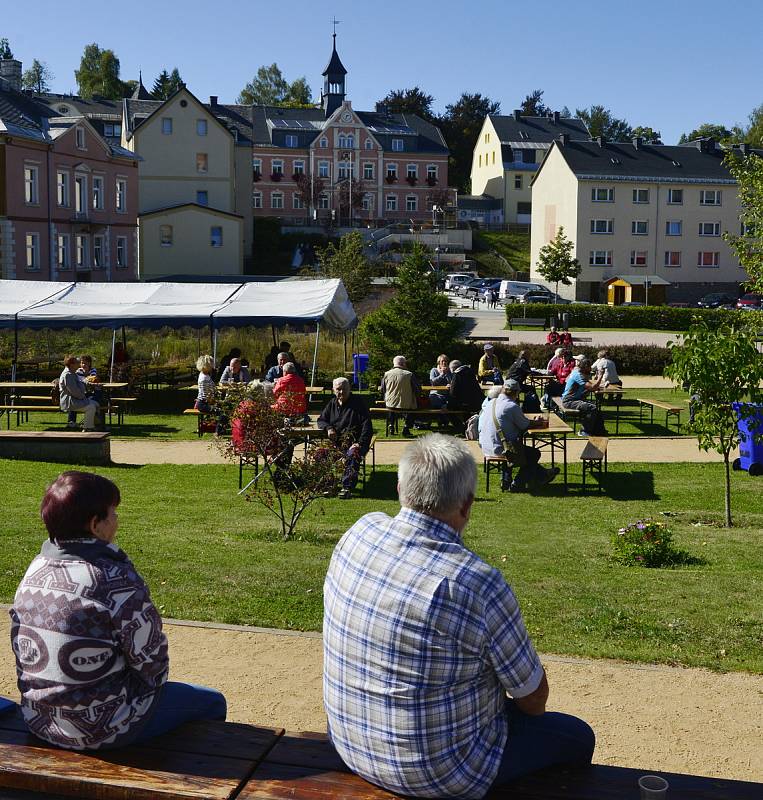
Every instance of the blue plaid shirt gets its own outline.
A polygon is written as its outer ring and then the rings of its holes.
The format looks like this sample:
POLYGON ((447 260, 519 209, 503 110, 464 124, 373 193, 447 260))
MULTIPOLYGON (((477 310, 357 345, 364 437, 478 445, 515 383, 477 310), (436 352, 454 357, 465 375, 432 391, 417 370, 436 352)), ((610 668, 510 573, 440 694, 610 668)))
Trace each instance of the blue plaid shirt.
POLYGON ((405 507, 394 519, 379 511, 362 517, 342 538, 335 548, 324 586, 324 699, 332 741, 347 766, 368 780, 391 791, 423 797, 482 798, 495 778, 507 740, 506 691, 513 697, 525 697, 539 687, 544 672, 525 628, 516 598, 501 573, 466 548, 454 528, 405 507))

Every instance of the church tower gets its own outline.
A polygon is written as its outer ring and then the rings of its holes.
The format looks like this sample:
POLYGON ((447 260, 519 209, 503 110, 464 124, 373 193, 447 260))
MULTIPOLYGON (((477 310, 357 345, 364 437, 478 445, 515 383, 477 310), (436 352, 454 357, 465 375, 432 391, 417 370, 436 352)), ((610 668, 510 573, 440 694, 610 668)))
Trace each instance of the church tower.
POLYGON ((336 33, 333 33, 333 48, 330 60, 322 74, 324 78, 324 84, 321 100, 326 119, 341 105, 345 98, 345 77, 347 73, 338 55, 336 48, 336 33))

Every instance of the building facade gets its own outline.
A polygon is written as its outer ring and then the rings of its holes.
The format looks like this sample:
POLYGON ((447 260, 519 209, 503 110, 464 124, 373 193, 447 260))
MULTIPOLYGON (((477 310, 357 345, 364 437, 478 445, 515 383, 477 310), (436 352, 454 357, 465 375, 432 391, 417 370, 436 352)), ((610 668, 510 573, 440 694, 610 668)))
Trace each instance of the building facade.
POLYGON ((437 127, 413 114, 392 114, 379 104, 374 112, 355 111, 346 96, 345 81, 347 72, 337 54, 335 36, 333 51, 323 75, 324 85, 320 108, 287 108, 256 105, 252 107, 253 137, 252 171, 253 177, 252 203, 255 217, 276 217, 286 223, 305 224, 314 221, 321 224, 340 224, 426 220, 431 218, 433 205, 443 208, 455 204, 455 190, 448 190, 448 149, 441 132, 437 127))
POLYGON ((531 232, 531 280, 542 280, 536 270, 540 249, 555 237, 560 226, 575 245, 575 255, 583 270, 571 287, 559 286, 560 293, 571 299, 595 302, 607 302, 607 284, 617 277, 626 277, 629 284, 637 283, 640 275, 646 288, 660 284, 659 277, 667 282, 666 300, 692 302, 710 291, 738 291, 747 276, 734 253, 722 238, 724 232, 740 233, 740 208, 736 183, 723 162, 726 152, 709 139, 681 146, 645 144, 640 138, 628 143, 613 143, 600 139, 584 142, 562 137, 553 143, 532 184, 534 219, 531 232))
POLYGON ((584 123, 579 119, 561 117, 559 112, 550 112, 546 117, 522 116, 520 110, 515 110, 512 116, 490 115, 486 117, 474 148, 471 175, 471 190, 474 195, 486 195, 503 201, 504 221, 510 224, 530 224, 532 208, 531 182, 552 142, 559 134, 567 134, 573 140, 588 140, 589 134, 584 123))
POLYGON ((137 211, 138 179, 137 160, 133 154, 116 144, 108 142, 84 117, 57 114, 19 90, 21 65, 18 61, 18 90, 13 79, 0 81, 0 277, 7 279, 78 281, 131 281, 137 278, 137 211))

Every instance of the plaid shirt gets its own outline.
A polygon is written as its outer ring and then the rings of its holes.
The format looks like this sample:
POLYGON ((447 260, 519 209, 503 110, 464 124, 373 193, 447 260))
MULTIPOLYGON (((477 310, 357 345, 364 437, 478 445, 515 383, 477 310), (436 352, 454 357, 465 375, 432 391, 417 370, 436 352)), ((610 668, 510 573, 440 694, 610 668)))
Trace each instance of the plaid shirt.
POLYGON ((528 637, 515 596, 500 572, 491 567, 466 548, 454 528, 405 507, 394 519, 379 511, 362 517, 342 538, 334 551, 324 587, 324 699, 332 741, 345 763, 364 778, 391 791, 423 797, 480 798, 487 792, 497 773, 507 739, 507 719, 504 711, 505 691, 514 697, 525 697, 539 687, 544 670, 528 637))

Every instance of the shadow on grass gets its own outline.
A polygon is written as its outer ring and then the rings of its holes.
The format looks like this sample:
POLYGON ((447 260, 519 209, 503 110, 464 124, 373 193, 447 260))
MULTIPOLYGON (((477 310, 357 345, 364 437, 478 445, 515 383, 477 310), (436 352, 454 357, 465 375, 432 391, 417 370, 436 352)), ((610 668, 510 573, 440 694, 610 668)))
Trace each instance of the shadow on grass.
POLYGON ((654 475, 652 471, 643 471, 615 472, 611 471, 600 477, 605 494, 612 500, 622 501, 645 500, 659 500, 660 496, 655 492, 654 475))
POLYGON ((362 483, 358 482, 358 491, 363 498, 370 499, 393 500, 397 499, 397 472, 375 471, 377 472, 368 474, 364 492, 362 489, 362 483))
MULTIPOLYGON (((104 429, 108 432, 115 438, 129 439, 136 438, 149 438, 152 436, 169 436, 183 431, 183 428, 160 424, 133 424, 127 422, 121 426, 113 425, 104 429)), ((43 428, 44 431, 61 432, 66 432, 67 428, 57 425, 49 425, 43 428)), ((197 438, 195 431, 194 432, 194 438, 197 438)))

